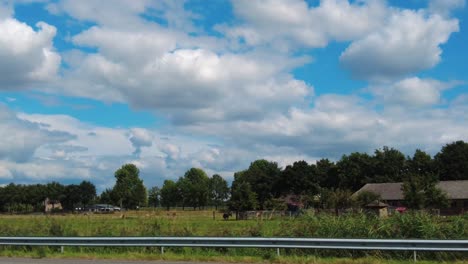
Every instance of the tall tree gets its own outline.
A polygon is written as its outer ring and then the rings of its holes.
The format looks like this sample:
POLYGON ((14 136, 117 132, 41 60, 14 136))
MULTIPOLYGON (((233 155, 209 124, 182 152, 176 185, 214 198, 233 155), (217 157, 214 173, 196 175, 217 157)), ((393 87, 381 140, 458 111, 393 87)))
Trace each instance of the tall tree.
POLYGON ((368 183, 373 176, 373 160, 368 154, 355 152, 348 155, 343 155, 340 161, 337 162, 338 171, 339 175, 339 188, 344 189, 348 189, 354 191, 356 191, 361 188, 364 184, 368 183))
POLYGON ((219 175, 215 173, 210 180, 210 197, 217 211, 219 205, 221 205, 228 197, 229 192, 229 188, 227 183, 226 180, 219 175))
POLYGON ((176 206, 180 199, 177 186, 175 182, 171 180, 165 180, 162 188, 161 189, 161 205, 167 208, 169 211, 171 206, 172 207, 176 206))
POLYGON ((73 211, 81 202, 81 194, 80 185, 71 184, 66 186, 65 185, 64 193, 64 197, 61 202, 64 209, 68 211, 73 211))
POLYGON ((273 198, 274 187, 279 179, 281 171, 276 162, 270 162, 266 160, 257 160, 252 162, 248 169, 243 172, 243 176, 250 185, 252 191, 256 193, 258 202, 259 208, 263 210, 267 201, 273 198))
POLYGON ((106 189, 100 194, 100 195, 98 199, 99 202, 102 203, 107 204, 111 204, 116 203, 113 196, 112 189, 108 189, 110 188, 106 189))
POLYGON ((115 173, 116 183, 113 189, 113 193, 123 207, 130 209, 134 209, 140 206, 146 205, 147 200, 147 194, 145 186, 144 187, 143 182, 139 177, 139 171, 137 167, 133 164, 125 164, 119 169, 115 173))
POLYGON ((148 205, 152 207, 157 207, 160 205, 161 195, 161 191, 159 187, 155 186, 148 190, 148 205))
POLYGON ((448 199, 446 194, 439 189, 436 185, 438 181, 436 176, 433 174, 408 174, 403 182, 402 189, 404 197, 404 202, 406 206, 412 209, 433 208, 444 208, 448 206, 448 199))
POLYGON ((374 154, 373 158, 374 162, 374 177, 370 180, 373 182, 401 182, 403 178, 403 175, 405 167, 405 155, 398 150, 384 146, 383 149, 377 149, 374 154))
POLYGON ((245 175, 245 171, 240 172, 236 172, 234 176, 234 180, 231 187, 231 195, 230 199, 228 203, 230 210, 236 211, 236 213, 241 211, 252 210, 257 209, 258 204, 257 201, 256 193, 252 191, 250 184, 246 179, 245 175))
POLYGON ((209 195, 209 178, 205 172, 201 169, 197 168, 192 168, 185 173, 184 178, 187 184, 187 192, 186 194, 190 204, 194 208, 200 208, 206 205, 208 201, 209 195))
POLYGON ((318 161, 317 161, 315 165, 315 170, 317 177, 318 178, 320 187, 327 188, 335 188, 339 186, 339 182, 338 169, 335 163, 330 161, 327 159, 322 159, 318 161))
POLYGON ((445 145, 441 150, 435 157, 436 164, 439 174, 440 180, 468 180, 468 144, 463 141, 458 141, 445 145))
POLYGON ((82 181, 79 185, 80 197, 80 201, 83 206, 89 205, 91 203, 96 199, 96 188, 94 184, 89 181, 82 181))
POLYGON ((284 195, 291 194, 299 195, 306 194, 310 195, 317 194, 319 190, 318 180, 316 175, 315 166, 311 166, 305 161, 298 161, 293 163, 293 165, 288 165, 282 172, 276 188, 278 194, 284 195))

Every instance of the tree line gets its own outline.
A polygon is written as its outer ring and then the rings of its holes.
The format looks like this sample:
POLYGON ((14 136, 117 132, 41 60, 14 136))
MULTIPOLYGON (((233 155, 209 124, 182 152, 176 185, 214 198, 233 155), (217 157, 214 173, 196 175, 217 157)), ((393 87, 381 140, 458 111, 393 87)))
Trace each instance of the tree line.
MULTIPOLYGON (((90 181, 84 181, 79 184, 63 185, 56 182, 32 185, 10 184, 0 188, 0 211, 5 212, 23 212, 42 211, 45 198, 60 201, 65 210, 72 210, 77 207, 83 207, 92 203, 107 203, 117 205, 127 209, 134 209, 145 206, 170 208, 175 207, 183 207, 202 208, 206 206, 215 206, 226 205, 232 210, 238 211, 258 209, 272 209, 284 206, 284 197, 293 196, 305 205, 320 208, 345 208, 352 202, 349 196, 367 183, 403 182, 403 190, 408 207, 415 208, 439 207, 446 206, 446 196, 434 186, 440 180, 468 180, 468 143, 457 141, 446 145, 433 157, 418 148, 412 156, 406 156, 397 149, 386 147, 375 150, 372 155, 358 152, 344 155, 336 162, 326 159, 319 160, 314 164, 310 164, 305 161, 297 161, 283 169, 275 162, 264 160, 256 160, 246 169, 235 173, 231 186, 221 176, 216 174, 210 177, 202 169, 192 168, 176 180, 165 180, 161 187, 155 186, 147 190, 136 166, 132 164, 125 164, 115 172, 115 185, 96 196, 96 188, 90 181)), ((355 202, 363 204, 378 198, 373 194, 363 193, 355 202)))
POLYGON ((50 199, 52 203, 58 203, 60 202, 64 210, 71 211, 78 207, 84 207, 96 201, 96 189, 95 185, 88 181, 83 181, 79 184, 63 185, 57 182, 53 182, 45 184, 24 185, 11 183, 3 187, 0 187, 0 211, 14 213, 43 212, 45 207, 44 203, 46 198, 50 199))
POLYGON ((277 208, 284 205, 284 197, 293 195, 307 206, 312 206, 322 208, 345 208, 356 202, 362 205, 378 198, 373 194, 362 194, 353 201, 350 195, 368 183, 402 182, 406 205, 416 209, 447 206, 447 196, 435 187, 439 180, 468 180, 468 143, 457 141, 446 145, 433 157, 418 148, 412 156, 406 156, 399 150, 387 147, 375 150, 373 155, 357 152, 342 156, 340 160, 334 162, 327 159, 322 159, 313 164, 309 164, 305 161, 297 161, 283 169, 279 167, 277 163, 265 160, 257 160, 251 163, 248 169, 236 172, 231 186, 227 189, 223 186, 218 194, 211 181, 215 181, 215 175, 210 180, 201 169, 192 169, 176 181, 166 180, 161 189, 157 188, 160 197, 153 195, 152 201, 160 201, 161 205, 167 208, 175 206, 191 206, 195 208, 202 207, 209 201, 208 197, 222 197, 218 200, 212 198, 211 203, 220 204, 220 200, 225 199, 230 209, 237 211, 260 209, 261 210, 277 208))

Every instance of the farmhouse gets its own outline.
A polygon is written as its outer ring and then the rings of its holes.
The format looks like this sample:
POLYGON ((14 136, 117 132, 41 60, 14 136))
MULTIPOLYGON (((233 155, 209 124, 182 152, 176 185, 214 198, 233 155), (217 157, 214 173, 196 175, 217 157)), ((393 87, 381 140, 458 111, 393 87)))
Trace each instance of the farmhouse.
MULTIPOLYGON (((436 186, 446 193, 449 199, 450 207, 446 209, 441 209, 441 214, 462 214, 468 211, 468 180, 461 180, 457 181, 441 181, 436 186)), ((375 193, 380 195, 382 201, 393 207, 403 206, 403 201, 404 199, 402 189, 402 182, 396 183, 370 183, 365 185, 353 195, 356 195, 360 192, 366 191, 375 193)))

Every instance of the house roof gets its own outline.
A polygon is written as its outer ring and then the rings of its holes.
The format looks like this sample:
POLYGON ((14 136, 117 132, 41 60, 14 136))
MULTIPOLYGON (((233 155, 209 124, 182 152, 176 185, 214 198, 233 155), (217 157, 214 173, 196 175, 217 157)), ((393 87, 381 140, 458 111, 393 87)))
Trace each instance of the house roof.
POLYGON ((374 201, 370 203, 365 206, 365 207, 372 208, 381 208, 388 207, 388 204, 378 201, 374 201))
MULTIPOLYGON (((371 183, 364 185, 361 189, 357 191, 354 195, 356 195, 360 192, 367 191, 375 193, 380 195, 382 200, 403 200, 403 193, 401 189, 403 183, 400 182, 396 183, 371 183)), ((468 180, 462 180, 458 181, 440 181, 437 185, 438 188, 447 193, 449 199, 468 199, 468 180)))

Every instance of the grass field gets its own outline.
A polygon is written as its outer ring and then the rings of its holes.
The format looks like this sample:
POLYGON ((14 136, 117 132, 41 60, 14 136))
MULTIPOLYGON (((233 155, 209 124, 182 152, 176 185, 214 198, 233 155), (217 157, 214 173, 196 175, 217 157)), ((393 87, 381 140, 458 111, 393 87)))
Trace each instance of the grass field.
MULTIPOLYGON (((334 238, 396 238, 449 239, 468 239, 468 216, 462 216, 443 218, 420 213, 394 216, 384 219, 363 215, 334 216, 328 215, 305 215, 297 218, 267 219, 236 221, 232 219, 227 221, 223 220, 221 213, 216 213, 214 220, 212 211, 161 211, 138 211, 112 214, 40 215, 0 215, 0 236, 233 236, 250 237, 254 236, 271 237, 311 237, 334 238)), ((346 250, 335 251, 329 250, 282 250, 281 257, 276 256, 276 251, 268 249, 209 249, 175 248, 166 249, 163 256, 157 248, 67 248, 64 254, 60 254, 57 248, 3 247, 0 252, 3 256, 64 257, 114 257, 135 259, 208 260, 230 262, 240 262, 311 263, 381 263, 385 260, 392 260, 396 263, 412 259, 412 252, 385 252, 373 251, 369 252, 346 250), (339 257, 339 259, 330 259, 326 257, 339 257)), ((468 255, 464 253, 419 253, 420 259, 466 263, 468 255)))

